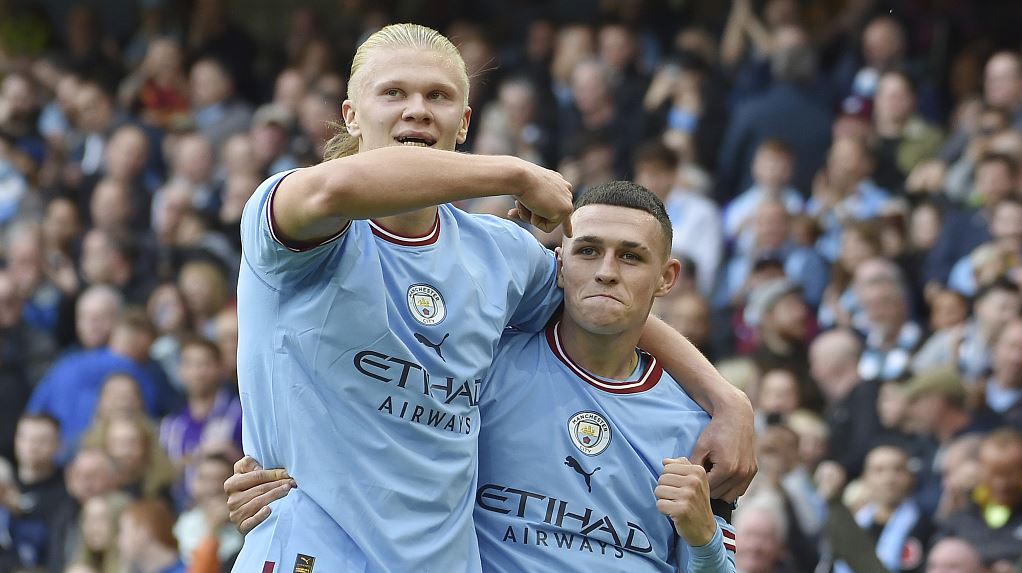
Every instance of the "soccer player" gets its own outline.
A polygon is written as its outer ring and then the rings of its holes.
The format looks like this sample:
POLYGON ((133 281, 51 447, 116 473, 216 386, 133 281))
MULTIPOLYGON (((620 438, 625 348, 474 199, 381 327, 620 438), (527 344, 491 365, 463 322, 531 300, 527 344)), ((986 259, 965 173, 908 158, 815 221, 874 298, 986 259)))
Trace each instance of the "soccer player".
POLYGON ((670 292, 681 266, 670 254, 672 229, 662 203, 649 191, 633 183, 615 182, 596 187, 579 199, 571 222, 576 236, 565 239, 559 253, 558 284, 564 288, 565 306, 561 319, 541 333, 507 331, 480 392, 479 477, 474 515, 484 570, 498 572, 537 571, 734 571, 735 537, 726 503, 714 504, 728 515, 714 516, 705 469, 687 460, 709 417, 659 365, 656 358, 636 348, 654 299, 670 292))
MULTIPOLYGON (((548 231, 562 223, 570 236, 571 186, 558 174, 512 157, 471 156, 452 152, 466 136, 471 115, 466 68, 456 48, 436 31, 403 23, 382 28, 359 47, 352 64, 348 99, 341 105, 346 128, 327 147, 327 162, 269 177, 246 205, 241 227, 244 257, 239 284, 239 375, 245 452, 267 466, 286 468, 303 487, 276 504, 272 516, 249 534, 234 570, 273 572, 294 565, 294 571, 476 571, 481 567, 471 518, 477 449, 479 385, 490 365, 502 331, 509 325, 534 332, 542 329, 560 303, 553 258, 524 230, 504 220, 465 214, 447 203, 483 196, 514 194, 517 215, 548 231)), ((653 354, 667 355, 694 397, 709 405, 717 415, 699 451, 715 465, 716 487, 732 497, 744 490, 753 473, 748 406, 683 338, 661 323, 651 323, 646 334, 653 354)))

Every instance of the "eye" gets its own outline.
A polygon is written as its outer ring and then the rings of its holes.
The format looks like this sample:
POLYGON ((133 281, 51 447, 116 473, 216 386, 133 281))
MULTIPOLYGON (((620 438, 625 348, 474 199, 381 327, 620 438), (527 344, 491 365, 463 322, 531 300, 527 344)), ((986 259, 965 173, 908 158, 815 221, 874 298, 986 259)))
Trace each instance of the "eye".
POLYGON ((447 97, 446 93, 438 90, 430 93, 428 97, 433 100, 439 100, 446 99, 447 97))
POLYGON ((623 254, 621 258, 627 261, 632 262, 641 262, 643 257, 631 252, 627 252, 623 254))
POLYGON ((395 88, 391 88, 384 91, 384 95, 390 97, 395 97, 399 96, 401 92, 397 89, 395 88))
POLYGON ((592 256, 596 255, 596 249, 591 246, 583 246, 576 249, 576 253, 582 256, 592 256))

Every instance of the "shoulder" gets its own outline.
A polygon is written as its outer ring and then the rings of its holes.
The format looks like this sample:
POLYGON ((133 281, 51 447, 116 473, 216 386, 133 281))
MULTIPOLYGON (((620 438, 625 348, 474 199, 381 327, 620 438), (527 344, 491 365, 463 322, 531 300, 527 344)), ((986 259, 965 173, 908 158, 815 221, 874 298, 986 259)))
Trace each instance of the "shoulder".
POLYGON ((546 331, 535 332, 526 332, 511 328, 506 328, 502 333, 494 360, 495 366, 499 361, 508 360, 514 360, 522 355, 523 353, 533 351, 538 348, 542 348, 541 345, 546 343, 546 331))
POLYGON ((536 242, 535 238, 524 228, 510 220, 491 215, 469 213, 450 205, 444 205, 440 207, 458 227, 461 233, 484 235, 498 241, 523 242, 536 242))

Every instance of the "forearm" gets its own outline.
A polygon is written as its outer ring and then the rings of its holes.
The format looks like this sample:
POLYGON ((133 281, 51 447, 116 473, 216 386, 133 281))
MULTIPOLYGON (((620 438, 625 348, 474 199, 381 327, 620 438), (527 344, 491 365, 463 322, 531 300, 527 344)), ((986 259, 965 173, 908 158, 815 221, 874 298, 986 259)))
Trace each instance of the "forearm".
POLYGON ((395 146, 378 149, 326 162, 295 173, 293 187, 306 191, 316 200, 309 202, 312 216, 357 219, 379 218, 455 201, 497 195, 516 195, 522 191, 522 169, 517 168, 520 161, 514 157, 473 155, 416 147, 395 146))
POLYGON ((640 346, 655 357, 668 372, 702 408, 712 415, 731 408, 751 408, 744 394, 725 380, 702 353, 686 338, 661 320, 651 316, 647 321, 640 340, 640 346))

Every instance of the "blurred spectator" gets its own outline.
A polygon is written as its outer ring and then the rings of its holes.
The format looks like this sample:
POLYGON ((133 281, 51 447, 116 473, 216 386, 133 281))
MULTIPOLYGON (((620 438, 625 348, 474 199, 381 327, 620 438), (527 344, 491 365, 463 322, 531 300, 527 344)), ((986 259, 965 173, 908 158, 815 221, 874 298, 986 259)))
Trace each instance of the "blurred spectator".
POLYGON ((992 362, 991 373, 985 384, 985 406, 995 413, 1005 422, 1022 431, 1022 321, 1015 314, 1007 322, 993 341, 992 362))
POLYGON ((114 288, 104 284, 98 284, 88 288, 79 296, 75 311, 75 327, 78 345, 74 350, 89 350, 107 346, 116 320, 123 307, 123 299, 120 293, 114 288))
POLYGON ((825 230, 816 248, 830 261, 838 258, 842 228, 851 221, 869 219, 880 215, 889 198, 888 193, 873 182, 870 178, 874 168, 873 158, 864 141, 846 137, 835 139, 828 153, 825 167, 815 176, 812 187, 812 195, 807 204, 807 213, 817 218, 825 230))
POLYGON ((13 459, 16 424, 27 403, 33 388, 46 372, 55 355, 56 349, 52 339, 23 321, 21 309, 21 298, 9 273, 0 269, 0 457, 13 459))
POLYGON ((151 278, 144 273, 139 265, 139 248, 131 234, 123 229, 110 229, 94 228, 85 234, 82 244, 82 252, 80 264, 83 277, 87 285, 109 285, 119 290, 128 304, 144 304, 151 287, 151 278))
POLYGON ((202 261, 187 262, 182 268, 179 275, 178 287, 183 295, 194 329, 205 337, 213 338, 213 318, 227 303, 230 292, 223 271, 213 263, 202 261))
POLYGON ((838 325, 848 325, 851 319, 848 315, 849 307, 855 299, 852 283, 856 270, 866 261, 882 256, 881 229, 875 220, 849 222, 842 230, 840 237, 840 252, 830 272, 830 280, 826 288, 818 313, 818 317, 821 327, 829 328, 838 325))
POLYGON ((713 363, 716 354, 710 345, 711 323, 711 310, 708 300, 697 292, 680 292, 676 294, 672 292, 672 296, 658 299, 655 311, 659 317, 681 333, 713 363))
POLYGON ((155 380, 148 362, 148 351, 154 337, 151 324, 138 311, 130 310, 122 314, 115 325, 108 346, 66 356, 53 366, 34 391, 27 409, 30 413, 48 413, 60 422, 62 447, 61 459, 67 460, 76 449, 80 435, 89 426, 98 402, 102 383, 110 373, 124 371, 138 381, 148 412, 154 416, 167 407, 160 391, 161 384, 155 380))
MULTIPOLYGON (((223 63, 215 58, 204 58, 192 65, 190 76, 190 96, 195 127, 207 138, 214 149, 219 149, 229 136, 245 130, 251 118, 251 110, 249 106, 235 97, 235 80, 230 71, 223 63)), ((218 4, 220 0, 206 0, 200 4, 218 4)))
POLYGON ((991 236, 990 224, 993 218, 995 206, 1002 200, 1018 192, 1019 170, 1017 162, 1009 156, 998 154, 988 154, 981 158, 976 169, 976 183, 975 196, 978 201, 978 208, 951 212, 946 216, 939 239, 928 255, 924 269, 925 281, 946 284, 952 266, 978 246, 990 240, 991 236))
MULTIPOLYGON (((963 294, 951 289, 938 289, 930 298, 929 303, 931 307, 929 329, 932 334, 942 330, 963 327, 970 318, 969 301, 963 294)), ((914 364, 913 370, 920 370, 914 364)))
POLYGON ((948 287, 971 297, 980 289, 988 286, 999 279, 1010 278, 1017 281, 1017 268, 1022 257, 1022 201, 1014 197, 1008 197, 992 208, 992 218, 989 226, 991 240, 978 247, 952 267, 948 280, 948 287))
MULTIPOLYGON (((216 315, 215 322, 215 341, 220 351, 223 375, 233 392, 237 388, 238 376, 237 372, 238 366, 237 354, 238 348, 238 318, 237 309, 233 306, 227 306, 216 315)), ((691 328, 693 333, 698 327, 698 323, 694 323, 691 328)), ((697 341, 699 337, 693 336, 697 341)), ((708 325, 704 326, 708 329, 708 325)))
POLYGON ((109 456, 99 448, 84 448, 79 451, 68 465, 65 472, 65 480, 69 496, 62 503, 50 528, 50 539, 48 553, 49 573, 62 573, 65 565, 71 563, 82 538, 82 533, 80 523, 82 508, 88 500, 115 490, 117 486, 117 470, 109 456))
POLYGON ((298 167, 297 160, 290 154, 289 143, 289 127, 293 120, 288 111, 281 106, 271 103, 258 108, 252 118, 251 134, 254 154, 251 158, 260 166, 259 173, 263 177, 298 167))
POLYGON ((876 381, 862 381, 858 374, 858 363, 862 348, 861 340, 849 330, 837 329, 822 333, 812 343, 809 349, 809 362, 812 375, 826 401, 825 415, 829 430, 828 459, 837 461, 848 475, 855 477, 861 472, 862 461, 877 436, 882 431, 877 406, 880 388, 876 381))
POLYGON ((191 330, 191 324, 184 298, 174 283, 164 283, 156 288, 150 296, 147 306, 147 313, 157 332, 157 337, 150 350, 150 355, 161 367, 168 377, 172 386, 181 393, 184 389, 178 373, 180 342, 191 330))
POLYGON ((83 447, 100 447, 109 455, 117 471, 117 487, 133 497, 157 497, 168 498, 172 482, 176 476, 173 466, 161 448, 156 431, 146 417, 127 414, 115 414, 109 418, 99 419, 91 431, 83 437, 83 447))
POLYGON ((20 417, 15 438, 15 460, 17 468, 15 479, 18 492, 15 506, 7 508, 15 515, 22 519, 39 521, 49 527, 56 517, 59 508, 66 496, 65 483, 56 459, 60 444, 60 431, 57 421, 50 416, 29 414, 20 417))
POLYGON ((134 502, 125 509, 119 520, 118 545, 123 563, 133 570, 149 573, 183 573, 187 570, 178 553, 178 543, 173 534, 172 530, 174 515, 163 501, 152 499, 147 499, 134 502))
POLYGON ((787 558, 786 535, 786 527, 783 513, 771 504, 763 502, 754 504, 750 502, 735 516, 736 536, 742 540, 736 555, 736 566, 744 573, 792 573, 798 570, 787 558))
POLYGON ((218 454, 208 454, 193 459, 194 473, 189 498, 193 500, 195 506, 181 514, 174 526, 174 532, 178 541, 181 559, 190 566, 194 562, 214 560, 217 564, 230 563, 241 549, 243 537, 228 520, 227 500, 222 484, 233 474, 232 460, 218 454))
MULTIPOLYGON (((870 451, 866 458, 863 476, 865 499, 865 504, 855 512, 855 519, 859 527, 875 539, 875 550, 880 560, 889 571, 913 572, 922 570, 925 549, 933 532, 933 527, 928 518, 909 496, 912 490, 913 480, 907 452, 896 446, 878 446, 870 451)), ((841 573, 851 572, 847 564, 839 561, 834 570, 841 573)))
POLYGON ((782 369, 773 369, 765 372, 762 376, 754 393, 755 399, 753 405, 761 421, 761 426, 765 424, 765 420, 770 418, 785 419, 801 407, 801 399, 798 380, 790 371, 782 369))
POLYGON ((108 376, 103 383, 101 393, 93 419, 93 428, 98 421, 109 420, 117 416, 145 416, 144 404, 138 381, 125 373, 115 373, 108 376))
POLYGON ((967 392, 955 370, 943 368, 918 374, 909 381, 904 391, 908 404, 907 421, 911 428, 931 441, 931 447, 927 448, 918 475, 917 500, 924 511, 932 515, 936 510, 941 496, 942 480, 939 474, 940 469, 935 462, 941 451, 955 439, 970 433, 988 431, 997 425, 997 420, 989 416, 974 416, 967 406, 967 392))
POLYGON ((896 192, 902 189, 906 177, 916 165, 932 156, 940 146, 943 136, 940 130, 916 114, 916 88, 912 80, 903 72, 887 71, 878 79, 873 110, 873 123, 876 134, 876 166, 873 178, 880 187, 896 192))
POLYGON ((906 374, 910 368, 911 355, 922 342, 924 330, 909 317, 908 286, 899 278, 876 278, 868 280, 856 281, 854 287, 868 323, 864 350, 859 363, 859 376, 865 380, 895 380, 906 374))
POLYGON ((814 174, 823 163, 826 149, 830 142, 830 111, 811 94, 806 86, 816 75, 815 55, 804 29, 791 25, 778 27, 773 36, 774 51, 771 57, 771 66, 774 82, 763 94, 737 106, 729 123, 717 162, 718 178, 716 198, 723 203, 751 185, 749 169, 755 151, 765 139, 779 139, 791 147, 795 156, 794 187, 804 191, 809 189, 814 174))
POLYGON ((972 501, 966 509, 952 516, 943 524, 943 531, 948 535, 960 538, 970 543, 977 549, 984 564, 998 571, 1009 570, 1022 556, 1022 547, 1015 533, 1022 524, 1022 436, 1015 430, 1003 429, 994 432, 985 438, 980 449, 981 483, 974 491, 972 501))
MULTIPOLYGON (((972 318, 963 324, 935 332, 918 351, 912 361, 912 371, 920 372, 942 366, 953 366, 969 381, 976 382, 991 370, 993 342, 1007 323, 1018 316, 1022 308, 1022 299, 1016 284, 1000 279, 982 290, 974 297, 972 318)), ((935 301, 934 316, 938 313, 935 301)))
POLYGON ((8 228, 6 255, 7 269, 17 288, 19 297, 23 302, 23 317, 26 323, 51 336, 55 335, 61 303, 64 295, 58 286, 47 276, 49 270, 46 260, 42 227, 36 222, 20 221, 8 228))
POLYGON ((717 291, 717 305, 722 306, 728 301, 739 301, 748 290, 748 279, 757 262, 765 260, 775 260, 782 263, 785 275, 802 289, 806 303, 815 308, 820 304, 828 279, 828 264, 814 249, 795 244, 791 235, 791 219, 786 206, 780 200, 764 199, 757 206, 752 217, 752 240, 746 251, 736 251, 724 268, 721 277, 722 282, 717 291))
POLYGON ((804 204, 801 194, 791 186, 795 158, 790 147, 779 140, 766 140, 759 145, 754 156, 752 166, 753 185, 729 203, 724 212, 724 226, 727 239, 738 251, 743 252, 752 247, 753 238, 752 221, 759 205, 766 200, 782 201, 790 215, 796 215, 802 212, 804 204))
POLYGON ((659 142, 649 142, 636 149, 634 160, 635 181, 657 195, 664 203, 674 231, 672 250, 673 256, 687 256, 696 263, 696 274, 700 292, 705 296, 711 296, 721 260, 722 231, 720 210, 712 201, 693 190, 675 185, 680 163, 676 154, 659 142))
MULTIPOLYGON (((193 453, 205 443, 224 441, 232 442, 241 449, 241 405, 237 396, 232 394, 223 382, 223 371, 219 346, 206 339, 192 337, 181 344, 179 374, 184 386, 187 404, 185 408, 164 418, 159 429, 160 443, 179 470, 190 464, 193 453)), ((191 480, 186 475, 185 488, 189 488, 191 480)))
POLYGON ((116 543, 118 535, 118 523, 120 515, 132 501, 131 496, 122 492, 114 491, 90 498, 83 506, 80 525, 81 537, 78 549, 75 554, 75 562, 93 567, 99 573, 118 573, 122 571, 119 553, 116 543))
POLYGON ((184 54, 181 44, 173 37, 157 37, 149 41, 144 59, 136 70, 121 82, 118 92, 118 99, 122 107, 133 110, 144 122, 168 130, 187 122, 188 104, 188 80, 184 67, 184 54))
POLYGON ((96 174, 101 169, 105 148, 110 136, 117 127, 126 121, 125 117, 118 112, 110 94, 99 84, 92 82, 84 82, 79 86, 75 96, 74 119, 74 128, 83 138, 76 148, 70 150, 72 162, 65 174, 63 183, 68 190, 78 189, 82 177, 96 174))

